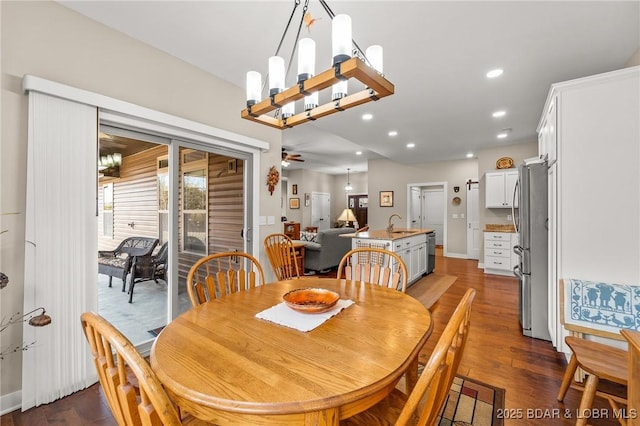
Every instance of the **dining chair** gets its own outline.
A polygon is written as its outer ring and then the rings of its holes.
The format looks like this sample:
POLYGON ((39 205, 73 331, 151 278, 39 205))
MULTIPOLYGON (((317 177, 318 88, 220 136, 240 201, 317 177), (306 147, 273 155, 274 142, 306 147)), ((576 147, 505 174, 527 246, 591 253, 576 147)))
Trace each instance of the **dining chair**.
POLYGON ((200 259, 191 267, 187 277, 187 288, 190 300, 194 307, 213 299, 215 299, 260 285, 265 283, 263 270, 258 260, 251 255, 243 252, 224 252, 207 256, 200 259))
MULTIPOLYGON (((626 404, 626 400, 615 395, 596 390, 601 378, 628 387, 628 351, 601 343, 574 336, 566 336, 565 343, 571 348, 572 354, 564 374, 557 399, 561 402, 573 381, 574 376, 578 367, 588 374, 585 384, 581 387, 583 391, 578 413, 586 413, 582 416, 577 416, 576 425, 582 426, 587 424, 595 396, 599 394, 607 399, 615 412, 620 412, 617 402, 626 404)), ((620 424, 625 424, 620 418, 620 424)))
POLYGON ((100 383, 112 413, 119 426, 156 425, 204 425, 210 424, 188 415, 181 416, 178 409, 171 400, 153 371, 132 343, 110 323, 98 314, 91 312, 84 312, 81 317, 82 326, 92 352, 100 383), (135 378, 128 376, 130 371, 135 378))
POLYGON ((435 425, 449 393, 463 353, 469 330, 471 307, 476 293, 474 289, 469 288, 461 299, 445 328, 422 372, 414 388, 408 396, 403 392, 396 388, 386 397, 376 405, 354 416, 344 420, 340 425, 357 426, 393 425, 399 426, 410 425, 435 425))
POLYGON ((338 267, 337 278, 341 280, 344 272, 344 278, 354 281, 373 283, 390 288, 396 289, 406 292, 408 277, 408 272, 405 263, 398 254, 384 249, 372 247, 360 247, 351 250, 344 255, 338 267))
POLYGON ((283 280, 300 277, 300 273, 293 243, 291 239, 287 235, 278 233, 267 235, 264 240, 264 248, 277 280, 283 280))

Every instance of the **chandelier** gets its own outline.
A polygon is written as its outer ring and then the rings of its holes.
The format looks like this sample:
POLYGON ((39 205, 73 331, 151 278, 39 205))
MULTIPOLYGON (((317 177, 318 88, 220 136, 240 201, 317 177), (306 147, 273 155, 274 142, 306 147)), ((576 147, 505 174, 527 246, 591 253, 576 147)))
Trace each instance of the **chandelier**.
POLYGON ((246 76, 247 108, 241 111, 241 117, 262 124, 280 129, 289 128, 390 95, 394 93, 394 85, 383 76, 382 46, 370 46, 364 53, 352 38, 351 19, 347 14, 335 15, 324 0, 318 0, 330 18, 332 25, 332 66, 316 75, 315 70, 315 42, 309 38, 299 39, 300 31, 305 22, 309 30, 313 23, 307 10, 309 0, 305 1, 289 61, 289 68, 297 48, 298 50, 298 72, 296 85, 285 88, 285 60, 278 55, 301 0, 296 0, 275 55, 269 58, 269 69, 268 74, 269 96, 262 100, 263 85, 261 73, 254 71, 248 71, 246 76), (320 91, 331 88, 330 101, 318 106, 320 91), (356 81, 363 85, 363 89, 348 95, 349 81, 356 81), (295 102, 304 98, 302 111, 295 113, 295 102))

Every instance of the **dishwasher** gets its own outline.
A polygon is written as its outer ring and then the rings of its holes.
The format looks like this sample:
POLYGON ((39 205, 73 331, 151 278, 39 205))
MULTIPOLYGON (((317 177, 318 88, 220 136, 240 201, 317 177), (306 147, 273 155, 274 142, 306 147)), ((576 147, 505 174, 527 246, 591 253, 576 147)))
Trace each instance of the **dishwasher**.
POLYGON ((428 254, 427 265, 427 269, 426 273, 428 274, 433 272, 435 267, 435 255, 436 237, 435 232, 427 233, 427 244, 428 254))

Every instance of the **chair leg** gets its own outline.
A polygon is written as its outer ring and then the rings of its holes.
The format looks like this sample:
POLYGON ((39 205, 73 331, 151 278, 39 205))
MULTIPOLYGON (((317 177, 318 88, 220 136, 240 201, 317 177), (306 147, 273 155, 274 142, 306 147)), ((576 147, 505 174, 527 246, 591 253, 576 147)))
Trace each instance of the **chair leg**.
POLYGON ((569 387, 572 381, 576 370, 578 366, 578 362, 574 354, 572 354, 568 365, 565 371, 563 378, 557 398, 557 400, 561 402, 564 398, 569 387))
POLYGON ((114 277, 110 276, 109 277, 109 285, 107 286, 112 287, 112 278, 114 277))
POLYGON ((579 410, 577 417, 576 426, 586 426, 591 414, 591 410, 597 387, 599 380, 598 376, 590 374, 587 379, 584 388, 579 410))
POLYGON ((135 283, 133 279, 132 279, 130 284, 129 293, 129 299, 128 303, 132 303, 133 293, 135 283))

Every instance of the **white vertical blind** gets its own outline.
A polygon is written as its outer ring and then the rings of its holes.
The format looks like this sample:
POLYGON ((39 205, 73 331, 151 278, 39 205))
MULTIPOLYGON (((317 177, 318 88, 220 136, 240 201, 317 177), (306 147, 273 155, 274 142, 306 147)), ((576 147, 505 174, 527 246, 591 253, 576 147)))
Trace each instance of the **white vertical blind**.
POLYGON ((96 191, 97 108, 35 92, 29 92, 28 152, 27 171, 24 312, 43 306, 52 318, 52 324, 38 329, 24 323, 24 343, 37 342, 23 354, 22 410, 50 402, 84 388, 98 380, 80 324, 80 313, 89 310, 97 311, 96 263, 97 243, 96 191))

